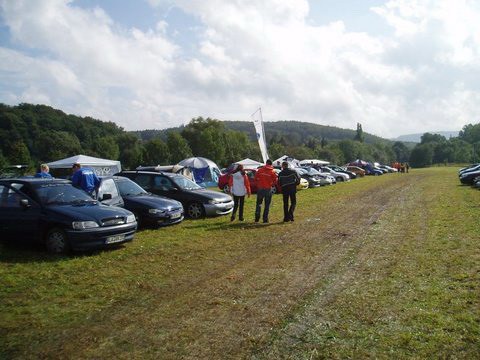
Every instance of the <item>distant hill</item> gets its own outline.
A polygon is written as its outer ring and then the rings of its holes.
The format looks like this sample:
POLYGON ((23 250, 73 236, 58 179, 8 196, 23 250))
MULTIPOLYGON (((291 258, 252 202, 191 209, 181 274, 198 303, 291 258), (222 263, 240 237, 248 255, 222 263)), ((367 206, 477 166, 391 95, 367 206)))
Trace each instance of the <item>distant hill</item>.
MULTIPOLYGON (((306 142, 310 137, 319 140, 323 138, 328 141, 336 141, 355 138, 356 130, 344 129, 336 127, 296 121, 277 121, 275 122, 265 122, 265 133, 268 143, 272 138, 277 139, 283 137, 287 139, 291 145, 299 145, 306 142)), ((240 121, 223 121, 224 125, 228 129, 247 133, 250 139, 254 141, 256 140, 255 130, 252 122, 240 121)), ((133 132, 143 140, 148 140, 155 137, 166 139, 168 132, 175 131, 181 132, 184 127, 177 127, 161 130, 145 130, 133 132)), ((386 139, 364 132, 365 143, 390 142, 390 140, 386 139)))
MULTIPOLYGON (((416 134, 412 134, 402 135, 394 139, 390 139, 393 141, 412 142, 416 143, 420 143, 421 139, 421 136, 425 133, 420 133, 416 134)), ((431 131, 428 133, 434 134, 438 134, 444 136, 447 140, 451 137, 458 137, 459 133, 459 131, 431 131)))

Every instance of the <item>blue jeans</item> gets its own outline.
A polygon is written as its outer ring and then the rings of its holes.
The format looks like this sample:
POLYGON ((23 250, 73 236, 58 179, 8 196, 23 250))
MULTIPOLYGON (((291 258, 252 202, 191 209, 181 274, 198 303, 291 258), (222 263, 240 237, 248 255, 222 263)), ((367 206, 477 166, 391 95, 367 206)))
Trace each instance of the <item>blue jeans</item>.
POLYGON ((256 202, 255 221, 259 221, 261 213, 261 208, 264 198, 265 200, 265 204, 263 212, 263 220, 264 222, 268 222, 269 209, 271 203, 272 197, 272 193, 271 189, 258 189, 257 194, 256 202))

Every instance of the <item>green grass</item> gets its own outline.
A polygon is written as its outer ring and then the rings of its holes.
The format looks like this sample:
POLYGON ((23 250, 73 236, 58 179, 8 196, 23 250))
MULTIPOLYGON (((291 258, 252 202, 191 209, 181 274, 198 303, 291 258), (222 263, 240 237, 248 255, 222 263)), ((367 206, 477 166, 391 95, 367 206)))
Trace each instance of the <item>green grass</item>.
POLYGON ((326 188, 299 191, 295 223, 283 224, 281 197, 275 195, 269 225, 253 224, 254 196, 246 201, 246 223, 230 222, 228 217, 211 218, 159 229, 140 231, 133 242, 119 249, 67 257, 53 257, 38 249, 0 246, 0 358, 113 358, 366 358, 480 358, 480 310, 479 191, 458 185, 455 168, 416 169, 409 174, 365 178, 326 188))

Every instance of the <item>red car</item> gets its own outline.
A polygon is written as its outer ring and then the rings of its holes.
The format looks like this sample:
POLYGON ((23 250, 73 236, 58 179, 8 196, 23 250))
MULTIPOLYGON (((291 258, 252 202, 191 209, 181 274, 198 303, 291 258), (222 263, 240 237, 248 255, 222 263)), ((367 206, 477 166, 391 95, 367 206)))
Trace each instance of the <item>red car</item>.
MULTIPOLYGON (((228 186, 230 175, 231 177, 231 172, 227 172, 226 174, 222 174, 219 179, 218 183, 218 187, 227 194, 229 191, 229 184, 228 186)), ((254 179, 256 170, 252 169, 244 169, 245 173, 246 173, 250 183, 251 193, 256 193, 257 191, 257 186, 254 179)), ((275 193, 280 193, 281 191, 280 184, 279 186, 278 182, 276 186, 272 188, 272 192, 275 193)))

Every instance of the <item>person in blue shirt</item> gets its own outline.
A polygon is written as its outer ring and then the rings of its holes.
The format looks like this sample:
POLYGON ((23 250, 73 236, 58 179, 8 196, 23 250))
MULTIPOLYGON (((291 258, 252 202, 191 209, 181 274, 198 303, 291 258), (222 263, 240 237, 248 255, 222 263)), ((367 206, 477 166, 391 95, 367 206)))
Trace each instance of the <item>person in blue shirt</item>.
POLYGON ((49 168, 47 164, 41 164, 40 167, 40 172, 39 172, 35 174, 35 178, 52 178, 51 174, 49 172, 49 168))
POLYGON ((94 169, 87 167, 82 167, 79 163, 75 163, 72 167, 73 174, 71 179, 72 185, 83 190, 89 194, 92 198, 96 198, 96 193, 100 184, 100 180, 96 175, 94 169))

